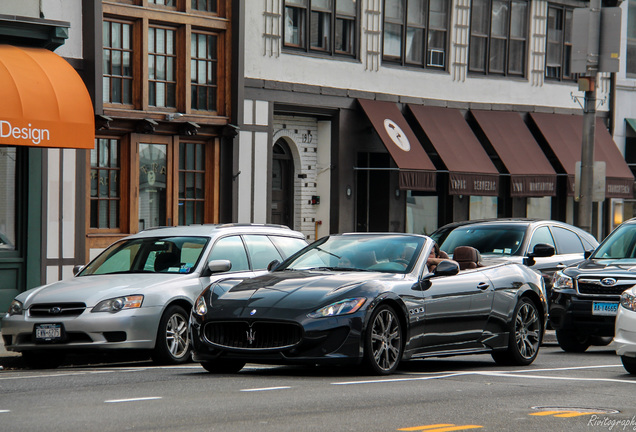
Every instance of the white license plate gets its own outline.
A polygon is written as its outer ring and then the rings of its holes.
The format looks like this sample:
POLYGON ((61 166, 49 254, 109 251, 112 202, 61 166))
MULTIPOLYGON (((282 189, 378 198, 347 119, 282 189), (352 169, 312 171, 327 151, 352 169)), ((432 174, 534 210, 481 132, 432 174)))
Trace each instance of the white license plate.
POLYGON ((38 324, 35 328, 35 336, 36 340, 41 341, 51 341, 61 339, 62 333, 60 324, 38 324))
POLYGON ((612 302, 593 302, 592 315, 609 316, 616 316, 618 309, 618 303, 612 302))

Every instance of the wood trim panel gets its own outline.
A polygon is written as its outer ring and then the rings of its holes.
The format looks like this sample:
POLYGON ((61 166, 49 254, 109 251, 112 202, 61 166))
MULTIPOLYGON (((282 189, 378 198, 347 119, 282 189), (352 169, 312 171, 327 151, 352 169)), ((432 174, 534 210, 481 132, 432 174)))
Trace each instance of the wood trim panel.
POLYGON ((103 4, 103 13, 106 15, 114 15, 131 17, 141 19, 146 19, 153 22, 160 22, 181 25, 190 24, 196 27, 225 31, 229 29, 230 23, 227 18, 214 15, 204 15, 201 13, 187 13, 179 11, 175 9, 158 9, 157 5, 148 6, 147 4, 141 7, 132 5, 120 4, 116 4, 105 2, 103 4))

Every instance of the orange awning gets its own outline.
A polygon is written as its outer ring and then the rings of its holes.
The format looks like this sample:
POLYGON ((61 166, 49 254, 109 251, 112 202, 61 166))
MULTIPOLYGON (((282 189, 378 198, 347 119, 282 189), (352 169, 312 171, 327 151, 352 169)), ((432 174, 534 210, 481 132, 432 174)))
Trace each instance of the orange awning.
POLYGON ((94 124, 94 112, 90 96, 83 81, 73 67, 59 55, 42 48, 18 47, 7 45, 0 45, 0 145, 90 149, 94 148, 95 131, 94 124))

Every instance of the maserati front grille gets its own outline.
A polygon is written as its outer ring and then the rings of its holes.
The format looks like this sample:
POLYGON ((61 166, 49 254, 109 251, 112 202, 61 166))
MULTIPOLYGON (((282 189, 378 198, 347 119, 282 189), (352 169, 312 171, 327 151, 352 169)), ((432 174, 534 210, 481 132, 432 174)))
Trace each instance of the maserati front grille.
POLYGON ((210 322, 205 325, 204 333, 206 338, 209 343, 222 347, 239 349, 268 350, 289 348, 299 343, 302 337, 302 329, 300 325, 294 323, 258 321, 253 322, 241 321, 232 321, 228 322, 210 322))

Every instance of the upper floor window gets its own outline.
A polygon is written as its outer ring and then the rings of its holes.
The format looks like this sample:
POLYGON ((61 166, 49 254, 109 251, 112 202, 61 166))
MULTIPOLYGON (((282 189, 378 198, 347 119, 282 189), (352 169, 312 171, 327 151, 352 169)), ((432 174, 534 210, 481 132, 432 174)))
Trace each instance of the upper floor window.
POLYGON ((132 85, 133 81, 132 62, 133 49, 132 48, 132 39, 131 24, 111 21, 103 21, 103 101, 107 103, 132 104, 132 85))
POLYGON ((572 38, 571 40, 573 11, 564 7, 550 5, 548 9, 547 34, 546 51, 546 67, 545 74, 546 78, 551 78, 561 80, 565 80, 573 78, 570 68, 570 59, 572 48, 572 38))
POLYGON ((211 12, 216 13, 217 11, 217 0, 191 0, 191 8, 195 10, 211 12))
POLYGON ((176 68, 175 31, 170 29, 150 27, 148 31, 148 70, 149 98, 148 105, 157 107, 176 107, 176 68))
POLYGON ((285 0, 284 47, 295 48, 313 52, 321 52, 329 54, 340 54, 355 56, 356 52, 355 48, 356 42, 355 38, 358 19, 358 3, 354 0, 285 0))
POLYGON ((397 62, 403 65, 412 65, 431 68, 446 69, 446 59, 449 18, 448 8, 450 2, 443 0, 384 0, 383 57, 384 61, 397 62))
POLYGON ((148 1, 150 4, 154 4, 168 6, 175 6, 175 0, 148 0, 148 1))
POLYGON ((216 50, 217 44, 217 37, 214 35, 193 33, 191 37, 191 105, 192 109, 212 111, 216 110, 217 96, 217 54, 216 50))
POLYGON ((90 228, 115 229, 120 227, 120 175, 121 171, 120 152, 120 142, 116 139, 98 138, 90 154, 90 228))
POLYGON ((627 41, 626 66, 626 73, 629 78, 636 78, 636 0, 629 0, 628 9, 627 41))
POLYGON ((524 76, 526 68, 526 58, 528 34, 528 2, 524 0, 473 0, 471 11, 470 47, 469 56, 469 71, 487 74, 513 75, 524 76))

